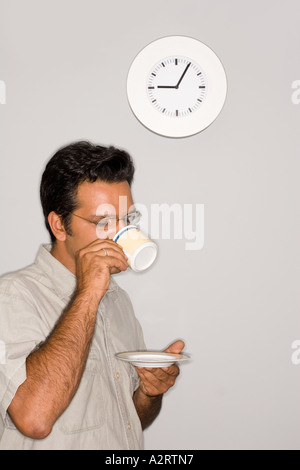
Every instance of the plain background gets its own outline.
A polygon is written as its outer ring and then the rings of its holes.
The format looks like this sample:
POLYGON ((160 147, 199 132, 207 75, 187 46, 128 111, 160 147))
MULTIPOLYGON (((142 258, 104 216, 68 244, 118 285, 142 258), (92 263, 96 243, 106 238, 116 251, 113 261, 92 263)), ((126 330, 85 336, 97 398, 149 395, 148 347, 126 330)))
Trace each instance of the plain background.
POLYGON ((7 89, 6 105, 0 105, 0 214, 1 218, 0 273, 18 269, 33 262, 40 244, 49 241, 43 221, 38 194, 40 178, 46 162, 59 147, 82 138, 106 145, 111 144, 127 149, 134 158, 137 170, 133 192, 135 200, 148 206, 153 203, 205 204, 205 244, 201 251, 185 251, 185 240, 158 240, 160 255, 154 267, 140 276, 128 271, 116 279, 129 293, 149 348, 161 349, 177 338, 184 339, 192 360, 182 366, 178 382, 165 398, 161 415, 145 433, 145 448, 157 449, 300 449, 300 367, 291 364, 292 342, 300 337, 299 305, 300 253, 299 195, 300 106, 292 103, 292 82, 300 79, 299 50, 300 31, 299 26, 300 5, 298 0, 197 0, 107 1, 93 0, 0 0, 0 79, 5 81, 7 89), (228 80, 228 93, 225 107, 216 121, 205 131, 191 138, 175 140, 158 136, 145 129, 132 114, 126 98, 126 79, 130 64, 139 51, 152 41, 168 35, 185 35, 199 39, 215 51, 224 65, 228 80))

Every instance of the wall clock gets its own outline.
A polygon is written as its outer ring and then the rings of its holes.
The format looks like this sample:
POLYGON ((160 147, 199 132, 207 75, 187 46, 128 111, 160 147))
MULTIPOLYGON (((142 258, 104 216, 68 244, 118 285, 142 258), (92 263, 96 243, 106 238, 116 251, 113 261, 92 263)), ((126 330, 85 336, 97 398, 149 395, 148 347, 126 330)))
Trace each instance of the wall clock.
POLYGON ((159 135, 176 138, 185 137, 197 134, 209 126, 217 117, 221 111, 225 102, 227 90, 227 81, 225 72, 221 62, 214 52, 207 46, 198 40, 183 36, 170 36, 155 41, 148 45, 136 56, 129 70, 127 81, 127 95, 130 106, 137 119, 146 127, 159 135))

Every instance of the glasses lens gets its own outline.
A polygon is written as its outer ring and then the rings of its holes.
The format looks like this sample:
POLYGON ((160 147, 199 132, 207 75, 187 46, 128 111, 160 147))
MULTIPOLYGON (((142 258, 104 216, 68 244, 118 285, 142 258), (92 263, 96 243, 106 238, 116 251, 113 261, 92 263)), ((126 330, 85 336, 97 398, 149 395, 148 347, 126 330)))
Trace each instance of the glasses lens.
POLYGON ((104 239, 111 238, 114 236, 118 229, 117 228, 117 218, 108 216, 100 220, 97 225, 96 232, 99 239, 104 239))
POLYGON ((136 212, 129 213, 127 217, 128 223, 130 224, 137 225, 140 221, 141 215, 139 211, 134 211, 136 212))
MULTIPOLYGON (((106 231, 115 228, 117 223, 118 218, 117 220, 114 216, 109 216, 100 220, 98 224, 97 225, 98 229, 106 231)), ((141 214, 139 211, 135 211, 128 214, 124 217, 123 216, 122 221, 123 219, 125 224, 130 225, 128 224, 136 225, 140 222, 141 214)))
POLYGON ((116 218, 114 217, 106 217, 102 219, 101 219, 97 225, 97 226, 103 230, 107 230, 111 228, 111 227, 116 225, 116 218))

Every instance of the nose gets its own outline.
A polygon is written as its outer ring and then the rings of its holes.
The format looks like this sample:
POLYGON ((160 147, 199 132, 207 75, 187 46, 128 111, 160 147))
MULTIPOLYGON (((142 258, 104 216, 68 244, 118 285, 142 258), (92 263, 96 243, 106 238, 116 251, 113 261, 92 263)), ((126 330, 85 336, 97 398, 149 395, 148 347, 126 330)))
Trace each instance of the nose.
POLYGON ((120 219, 117 224, 117 231, 121 230, 123 228, 127 225, 123 219, 120 219))

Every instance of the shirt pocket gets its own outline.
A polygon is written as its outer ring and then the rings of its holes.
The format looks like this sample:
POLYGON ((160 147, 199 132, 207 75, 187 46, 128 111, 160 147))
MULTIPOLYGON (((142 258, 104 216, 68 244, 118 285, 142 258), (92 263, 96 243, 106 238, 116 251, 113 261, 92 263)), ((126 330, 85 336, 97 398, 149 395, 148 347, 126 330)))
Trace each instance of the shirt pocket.
POLYGON ((98 354, 96 350, 91 349, 81 381, 77 391, 69 405, 59 419, 58 425, 61 431, 65 434, 72 434, 90 430, 101 427, 105 421, 106 398, 105 389, 103 381, 103 374, 102 365, 98 354))

